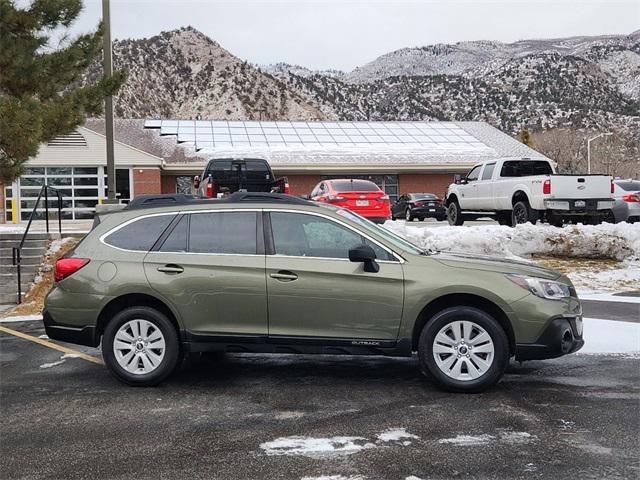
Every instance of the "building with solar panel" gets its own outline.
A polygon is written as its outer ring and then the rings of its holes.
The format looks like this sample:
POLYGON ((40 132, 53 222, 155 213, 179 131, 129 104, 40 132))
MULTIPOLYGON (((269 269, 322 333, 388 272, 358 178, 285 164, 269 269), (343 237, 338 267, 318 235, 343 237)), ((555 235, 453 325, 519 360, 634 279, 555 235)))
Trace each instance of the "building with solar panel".
MULTIPOLYGON (((137 194, 191 192, 192 176, 201 174, 207 161, 212 158, 265 158, 277 176, 288 176, 292 194, 309 194, 315 185, 325 178, 360 178, 372 180, 388 193, 393 202, 402 193, 421 192, 443 195, 456 173, 465 173, 477 162, 508 157, 546 159, 543 155, 484 122, 337 122, 177 120, 139 120, 117 119, 115 125, 116 190, 121 201, 127 201, 137 194)), ((65 219, 91 218, 96 204, 106 197, 106 153, 103 119, 88 119, 85 125, 72 135, 61 137, 42 147, 38 155, 30 161, 24 176, 15 182, 0 189, 7 207, 4 220, 12 221, 11 205, 15 205, 15 219, 27 219, 40 185, 46 182, 63 190, 65 219)))

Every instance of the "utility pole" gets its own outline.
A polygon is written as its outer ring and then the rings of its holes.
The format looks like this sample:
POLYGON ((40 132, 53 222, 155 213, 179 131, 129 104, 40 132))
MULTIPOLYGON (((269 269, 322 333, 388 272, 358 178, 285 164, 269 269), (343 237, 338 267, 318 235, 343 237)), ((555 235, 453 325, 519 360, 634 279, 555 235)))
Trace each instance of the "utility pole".
MULTIPOLYGON (((114 147, 113 105, 113 99, 111 95, 105 96, 105 125, 106 145, 107 167, 107 199, 105 203, 117 203, 116 197, 114 147)), ((102 17, 104 26, 103 49, 103 72, 105 77, 109 77, 113 74, 111 37, 110 24, 110 7, 109 0, 102 0, 102 17)))
POLYGON ((591 142, 601 137, 606 136, 611 136, 612 134, 611 132, 607 132, 605 133, 601 133, 595 136, 588 139, 587 142, 587 154, 588 170, 588 174, 591 174, 591 155, 590 148, 591 142))

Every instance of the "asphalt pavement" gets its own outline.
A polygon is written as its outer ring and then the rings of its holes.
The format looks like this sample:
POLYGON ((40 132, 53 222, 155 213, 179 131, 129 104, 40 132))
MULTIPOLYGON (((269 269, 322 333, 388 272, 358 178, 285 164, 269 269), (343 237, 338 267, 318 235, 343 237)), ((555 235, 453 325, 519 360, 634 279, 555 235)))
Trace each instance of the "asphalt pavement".
MULTIPOLYGON (((639 434, 640 424, 640 358, 627 356, 573 355, 550 361, 513 364, 501 384, 484 394, 470 395, 442 393, 420 374, 415 359, 359 357, 227 354, 192 357, 165 383, 155 388, 126 387, 110 376, 104 366, 59 351, 0 331, 0 395, 2 418, 0 425, 0 478, 7 479, 161 478, 166 479, 293 479, 327 477, 344 480, 369 479, 532 478, 635 479, 640 476, 639 434)), ((44 333, 40 321, 2 325, 38 338, 44 333)), ((96 349, 80 348, 83 352, 100 357, 96 349)))

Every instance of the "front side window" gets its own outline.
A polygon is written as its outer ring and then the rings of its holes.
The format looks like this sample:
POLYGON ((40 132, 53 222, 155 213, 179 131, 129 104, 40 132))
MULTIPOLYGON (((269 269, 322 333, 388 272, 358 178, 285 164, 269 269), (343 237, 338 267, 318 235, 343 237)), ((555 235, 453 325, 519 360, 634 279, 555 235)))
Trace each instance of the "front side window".
POLYGON ((472 169, 467 176, 467 181, 469 182, 476 181, 478 178, 480 172, 481 166, 479 165, 472 169))
POLYGON ((109 245, 126 250, 141 251, 149 251, 176 215, 172 214, 167 215, 157 215, 138 219, 126 225, 105 237, 104 242, 109 245))
POLYGON ((381 260, 393 260, 389 253, 378 245, 352 230, 328 219, 321 217, 299 213, 272 212, 270 215, 275 249, 275 253, 281 255, 311 257, 349 259, 349 250, 364 244, 371 246, 376 253, 376 257, 381 260))
POLYGON ((257 212, 205 212, 203 213, 192 213, 189 226, 189 252, 200 253, 246 254, 257 254, 257 212))

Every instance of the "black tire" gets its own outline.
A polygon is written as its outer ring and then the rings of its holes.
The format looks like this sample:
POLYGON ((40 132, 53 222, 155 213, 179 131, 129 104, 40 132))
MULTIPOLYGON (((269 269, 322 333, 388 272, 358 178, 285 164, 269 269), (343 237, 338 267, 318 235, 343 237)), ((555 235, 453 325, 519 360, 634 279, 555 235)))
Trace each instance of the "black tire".
POLYGON ((161 382, 173 372, 181 359, 181 354, 178 336, 175 327, 164 314, 152 308, 144 306, 137 306, 125 309, 117 313, 108 323, 105 328, 102 340, 102 354, 108 368, 117 379, 131 386, 154 386, 161 382), (125 369, 119 364, 114 351, 114 339, 121 326, 134 319, 146 320, 159 329, 164 338, 165 344, 164 356, 157 367, 147 374, 135 374, 125 369))
POLYGON ((611 224, 617 223, 616 220, 613 210, 608 210, 602 219, 602 222, 613 223, 611 224))
POLYGON ((527 201, 518 201, 513 207, 511 214, 511 223, 514 227, 519 224, 529 223, 536 224, 538 217, 537 211, 531 208, 527 201))
MULTIPOLYGON (((422 371, 436 383, 439 388, 447 391, 463 393, 476 393, 484 391, 496 384, 502 377, 508 365, 510 356, 508 338, 503 328, 492 316, 481 310, 474 307, 460 306, 446 309, 438 313, 427 322, 420 335, 418 353, 419 360, 422 371), (461 320, 470 321, 481 327, 490 336, 494 349, 493 359, 489 368, 479 378, 468 380, 460 380, 452 378, 438 367, 433 352, 433 345, 436 336, 447 324, 461 320)), ((461 360, 454 360, 454 364, 461 360)))
POLYGON ((408 222, 412 222, 415 218, 411 213, 410 207, 405 210, 405 220, 408 222))
POLYGON ((511 215, 508 213, 506 213, 501 212, 497 214, 496 218, 499 224, 499 225, 510 226, 511 226, 511 215))
POLYGON ((455 200, 448 205, 447 210, 447 216, 449 224, 453 226, 458 226, 463 225, 464 219, 458 202, 455 200))

